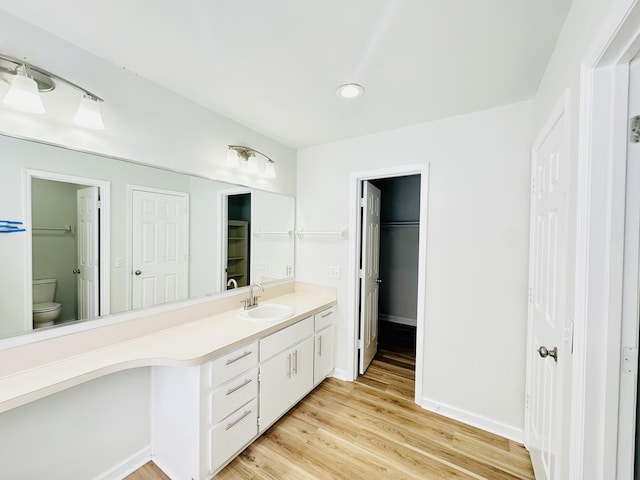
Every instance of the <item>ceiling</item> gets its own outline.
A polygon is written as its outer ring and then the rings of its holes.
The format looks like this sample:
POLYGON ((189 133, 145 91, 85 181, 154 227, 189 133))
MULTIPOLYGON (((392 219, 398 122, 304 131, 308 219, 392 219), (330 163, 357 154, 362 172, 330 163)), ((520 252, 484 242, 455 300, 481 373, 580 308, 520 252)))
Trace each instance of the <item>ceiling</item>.
POLYGON ((172 91, 297 149, 526 100, 534 97, 572 0, 135 0, 88 1, 84 0, 0 0, 0 8, 172 91), (337 86, 352 81, 365 87, 364 97, 347 101, 335 96, 337 86))

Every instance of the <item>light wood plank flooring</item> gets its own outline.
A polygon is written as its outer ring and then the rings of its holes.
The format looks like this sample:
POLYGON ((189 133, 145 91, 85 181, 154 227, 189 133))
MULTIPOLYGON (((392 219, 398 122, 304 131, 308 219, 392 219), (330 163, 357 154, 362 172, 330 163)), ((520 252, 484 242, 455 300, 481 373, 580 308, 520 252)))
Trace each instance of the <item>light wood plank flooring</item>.
MULTIPOLYGON (((244 479, 248 480, 359 479, 421 479, 530 480, 534 478, 529 456, 522 445, 426 411, 413 403, 413 391, 415 360, 411 352, 403 348, 381 349, 366 374, 353 383, 330 379, 325 381, 216 476, 216 480, 244 479)), ((168 478, 150 462, 130 476, 126 480, 163 480, 168 478)))

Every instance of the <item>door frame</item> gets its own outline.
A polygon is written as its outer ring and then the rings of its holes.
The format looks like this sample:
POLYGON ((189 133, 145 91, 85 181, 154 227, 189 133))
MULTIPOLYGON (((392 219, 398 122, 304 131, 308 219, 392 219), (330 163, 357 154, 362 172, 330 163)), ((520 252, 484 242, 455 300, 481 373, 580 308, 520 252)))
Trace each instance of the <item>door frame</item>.
POLYGON ((361 230, 359 211, 359 200, 362 194, 362 181, 413 175, 420 175, 420 213, 418 261, 418 286, 416 344, 415 403, 422 405, 423 391, 423 368, 425 324, 426 276, 428 184, 429 164, 425 163, 356 172, 351 173, 350 182, 349 232, 351 232, 349 243, 347 323, 347 358, 351 359, 346 372, 346 379, 354 381, 358 375, 359 277, 358 273, 359 267, 361 230))
MULTIPOLYGON (((100 254, 99 264, 100 298, 100 316, 110 314, 110 221, 111 216, 110 211, 111 201, 109 181, 32 169, 25 169, 23 178, 25 197, 25 226, 28 232, 32 232, 32 178, 98 187, 100 197, 99 236, 100 254)), ((26 235, 26 249, 25 263, 26 273, 25 278, 26 282, 25 289, 26 294, 25 317, 25 329, 32 330, 32 296, 33 266, 32 262, 33 256, 31 235, 26 235)))
POLYGON ((580 67, 580 117, 578 137, 575 286, 574 307, 574 348, 569 455, 569 479, 585 479, 585 471, 594 478, 617 478, 618 430, 620 415, 621 386, 622 298, 624 255, 624 229, 629 62, 637 54, 640 44, 640 1, 629 0, 615 4, 610 11, 580 67))
POLYGON ((187 209, 185 236, 185 246, 188 259, 185 266, 186 293, 187 293, 186 299, 190 297, 189 282, 190 264, 191 260, 190 251, 190 197, 189 193, 138 185, 127 184, 127 211, 126 254, 125 268, 128 273, 126 276, 125 286, 127 295, 127 303, 129 310, 132 310, 133 300, 132 275, 133 263, 133 191, 141 191, 176 196, 184 198, 186 203, 187 209))

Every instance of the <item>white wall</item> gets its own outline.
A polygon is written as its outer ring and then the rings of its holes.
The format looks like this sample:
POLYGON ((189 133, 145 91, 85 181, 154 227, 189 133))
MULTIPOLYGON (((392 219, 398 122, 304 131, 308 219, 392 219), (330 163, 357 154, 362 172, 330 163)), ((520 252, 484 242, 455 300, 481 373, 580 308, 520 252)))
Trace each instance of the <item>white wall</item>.
MULTIPOLYGON (((525 102, 494 109, 302 150, 298 154, 297 226, 310 230, 334 230, 347 227, 349 219, 350 173, 410 164, 430 163, 429 173, 424 376, 424 402, 448 407, 499 431, 503 427, 517 437, 523 428, 527 299, 530 151, 532 140, 532 102, 525 102)), ((296 278, 301 281, 334 286, 338 289, 337 368, 346 371, 352 359, 347 358, 347 301, 348 245, 354 235, 349 231, 349 240, 304 239, 297 242, 296 278), (340 280, 328 280, 329 265, 341 266, 343 274, 340 280)))
MULTIPOLYGON (((0 414, 0 478, 30 480, 44 478, 53 480, 94 479, 129 459, 134 463, 150 456, 149 368, 142 368, 124 371, 94 380, 0 414)), ((112 474, 106 478, 119 478, 112 474)))

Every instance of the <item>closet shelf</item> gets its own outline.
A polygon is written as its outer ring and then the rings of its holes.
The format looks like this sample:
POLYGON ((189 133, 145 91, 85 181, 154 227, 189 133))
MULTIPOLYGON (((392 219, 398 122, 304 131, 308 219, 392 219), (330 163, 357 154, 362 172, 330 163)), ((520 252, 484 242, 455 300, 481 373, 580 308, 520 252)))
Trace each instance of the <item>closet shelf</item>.
POLYGON ((418 221, 394 221, 390 222, 382 222, 381 225, 382 228, 409 227, 419 227, 420 222, 418 221))

